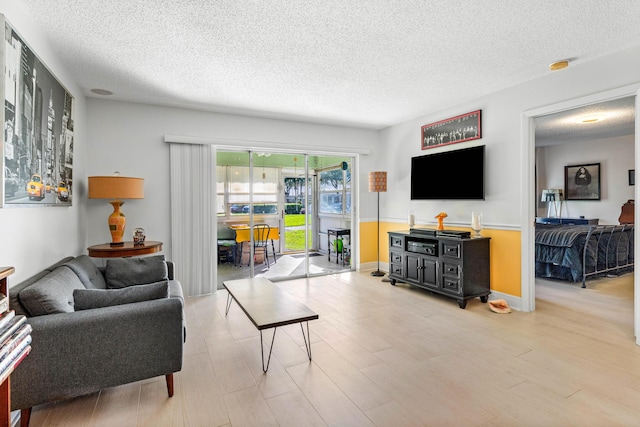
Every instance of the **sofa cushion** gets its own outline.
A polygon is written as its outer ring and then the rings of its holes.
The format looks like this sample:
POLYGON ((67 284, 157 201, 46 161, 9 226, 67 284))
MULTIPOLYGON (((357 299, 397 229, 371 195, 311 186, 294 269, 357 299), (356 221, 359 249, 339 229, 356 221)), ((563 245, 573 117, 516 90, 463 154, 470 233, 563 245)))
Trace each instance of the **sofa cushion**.
POLYGON ((74 303, 73 294, 74 289, 86 289, 76 274, 68 266, 60 266, 54 270, 27 287, 20 291, 18 295, 20 302, 27 312, 29 316, 37 316, 74 311, 73 304, 74 303))
POLYGON ((24 289, 31 285, 61 265, 73 259, 73 257, 65 257, 54 264, 46 268, 25 280, 15 285, 11 286, 9 294, 9 308, 15 310, 15 315, 23 315, 30 316, 20 301, 19 297, 19 293, 24 289))
POLYGON ((122 288, 134 285, 147 284, 169 280, 167 266, 164 255, 157 255, 148 257, 123 258, 111 259, 107 260, 105 271, 105 278, 108 289, 122 288))
POLYGON ((74 307, 76 311, 119 305, 139 302, 164 298, 168 298, 169 294, 169 288, 168 281, 149 284, 133 286, 117 289, 77 289, 73 291, 74 303, 74 307))
POLYGON ((86 289, 106 289, 107 287, 104 277, 95 263, 86 255, 81 255, 64 264, 73 270, 80 279, 86 289))

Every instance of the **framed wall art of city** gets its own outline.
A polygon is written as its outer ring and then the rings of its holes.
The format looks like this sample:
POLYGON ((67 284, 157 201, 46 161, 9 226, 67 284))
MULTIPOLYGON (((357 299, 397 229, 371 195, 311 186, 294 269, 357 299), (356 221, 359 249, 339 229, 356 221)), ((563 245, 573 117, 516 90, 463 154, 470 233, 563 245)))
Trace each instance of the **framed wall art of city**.
POLYGON ((70 206, 72 202, 73 184, 74 99, 42 62, 25 41, 11 26, 4 16, 0 14, 0 19, 5 35, 0 56, 5 74, 0 91, 4 100, 4 106, 0 113, 3 125, 2 161, 4 171, 0 202, 3 207, 16 206, 70 206))
POLYGON ((421 127, 421 147, 423 150, 440 146, 478 139, 481 139, 481 110, 477 110, 471 112, 426 125, 421 127))
POLYGON ((600 163, 585 164, 565 166, 565 186, 564 190, 565 200, 601 200, 601 184, 600 163))

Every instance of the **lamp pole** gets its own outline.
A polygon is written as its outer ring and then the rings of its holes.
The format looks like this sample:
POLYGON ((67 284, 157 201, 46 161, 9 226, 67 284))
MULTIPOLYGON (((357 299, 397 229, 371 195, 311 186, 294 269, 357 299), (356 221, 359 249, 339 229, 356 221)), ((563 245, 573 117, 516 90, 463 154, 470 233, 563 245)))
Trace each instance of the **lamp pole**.
POLYGON ((380 233, 379 228, 379 214, 380 206, 379 197, 380 193, 378 190, 377 195, 377 248, 377 270, 371 273, 371 276, 378 277, 384 276, 385 273, 381 272, 379 268, 379 259, 380 255, 379 248, 379 239, 380 233))
POLYGON ((377 266, 377 270, 371 273, 371 276, 379 277, 386 275, 379 269, 380 263, 379 259, 380 257, 380 253, 379 248, 380 244, 379 240, 380 236, 380 192, 387 192, 387 173, 384 171, 375 171, 369 173, 369 192, 377 192, 377 266))

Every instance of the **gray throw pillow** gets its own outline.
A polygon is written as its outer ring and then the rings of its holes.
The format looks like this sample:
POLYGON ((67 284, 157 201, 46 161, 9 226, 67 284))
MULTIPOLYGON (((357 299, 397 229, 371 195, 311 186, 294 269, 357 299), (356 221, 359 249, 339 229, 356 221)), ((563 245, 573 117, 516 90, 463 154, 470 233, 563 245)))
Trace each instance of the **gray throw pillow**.
POLYGON ((168 270, 164 255, 156 255, 158 256, 127 258, 108 259, 105 268, 105 277, 107 288, 122 288, 134 285, 146 284, 168 280, 168 270))
POLYGON ((22 305, 30 316, 39 316, 57 313, 74 312, 73 304, 74 302, 73 291, 76 289, 86 289, 76 274, 68 266, 62 266, 57 268, 53 271, 19 292, 19 299, 22 305))
POLYGON ((96 264, 86 255, 81 255, 65 263, 64 265, 69 267, 77 274, 86 289, 106 289, 106 283, 103 275, 99 270, 96 264))
POLYGON ((169 294, 169 290, 168 281, 134 286, 118 289, 77 289, 73 291, 74 303, 75 312, 76 311, 120 305, 164 298, 168 298, 169 294))

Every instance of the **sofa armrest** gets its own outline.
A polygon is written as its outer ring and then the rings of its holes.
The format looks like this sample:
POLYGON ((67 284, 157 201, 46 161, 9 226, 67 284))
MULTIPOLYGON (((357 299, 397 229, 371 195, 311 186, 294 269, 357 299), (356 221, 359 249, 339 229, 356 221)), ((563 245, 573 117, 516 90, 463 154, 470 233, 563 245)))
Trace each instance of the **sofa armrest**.
POLYGON ((48 402, 95 392, 105 388, 180 371, 182 366, 184 334, 184 301, 179 297, 168 298, 74 312, 32 317, 27 320, 32 326, 32 351, 13 373, 11 383, 12 409, 22 409, 48 402))
POLYGON ((184 306, 184 296, 181 284, 179 281, 170 279, 168 282, 169 288, 169 297, 172 298, 177 298, 181 300, 184 306))

